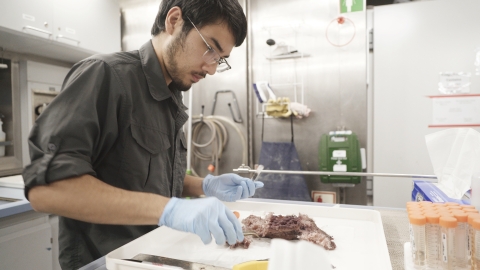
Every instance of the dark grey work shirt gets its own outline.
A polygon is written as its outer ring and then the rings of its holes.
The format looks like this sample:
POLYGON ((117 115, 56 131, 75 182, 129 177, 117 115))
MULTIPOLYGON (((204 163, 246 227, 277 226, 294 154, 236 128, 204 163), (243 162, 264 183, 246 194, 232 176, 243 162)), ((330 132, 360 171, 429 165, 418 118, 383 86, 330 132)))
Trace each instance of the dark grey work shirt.
MULTIPOLYGON (((128 190, 153 193, 168 197, 178 197, 182 194, 186 165, 186 145, 185 136, 181 128, 188 118, 181 97, 180 91, 168 89, 159 62, 150 40, 137 51, 92 56, 74 65, 68 74, 62 87, 63 91, 57 96, 37 120, 29 137, 29 145, 32 162, 23 172, 27 196, 30 188, 73 177, 89 174, 112 186, 128 190)), ((59 227, 60 263, 63 269, 77 269, 157 227, 158 226, 125 226, 92 224, 68 218, 61 217, 59 227)))

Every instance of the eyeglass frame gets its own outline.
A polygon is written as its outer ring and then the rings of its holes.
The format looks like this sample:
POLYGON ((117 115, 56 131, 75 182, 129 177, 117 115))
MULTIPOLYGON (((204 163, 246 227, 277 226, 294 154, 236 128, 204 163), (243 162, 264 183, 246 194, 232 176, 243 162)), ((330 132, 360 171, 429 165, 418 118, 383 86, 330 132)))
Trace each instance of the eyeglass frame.
POLYGON ((217 68, 217 72, 220 73, 231 69, 231 67, 225 58, 220 56, 215 50, 212 46, 209 45, 203 36, 195 25, 187 15, 187 18, 198 33, 204 42, 207 47, 207 51, 204 53, 202 57, 205 63, 209 64, 213 64, 214 63, 210 63, 205 60, 205 55, 211 51, 218 57, 218 60, 215 60, 215 57, 211 58, 218 64, 217 68), (219 71, 218 66, 225 63, 227 65, 226 69, 220 69, 219 71))

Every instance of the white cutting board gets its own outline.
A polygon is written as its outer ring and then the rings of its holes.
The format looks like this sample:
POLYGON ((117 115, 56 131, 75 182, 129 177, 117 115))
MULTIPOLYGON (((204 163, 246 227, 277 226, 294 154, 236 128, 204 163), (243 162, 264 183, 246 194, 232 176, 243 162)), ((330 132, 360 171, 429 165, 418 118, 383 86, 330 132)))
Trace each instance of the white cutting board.
MULTIPOLYGON (((330 260, 337 270, 348 269, 365 270, 378 269, 385 270, 392 269, 380 215, 378 211, 370 210, 306 205, 283 203, 272 203, 245 201, 246 202, 225 203, 230 209, 240 212, 240 219, 244 218, 251 214, 262 215, 268 212, 285 215, 302 213, 311 217, 316 223, 318 227, 334 237, 337 248, 332 251, 327 251, 330 260)), ((213 241, 208 245, 204 245, 197 235, 176 231, 165 227, 161 227, 113 251, 106 255, 106 265, 108 270, 127 269, 163 269, 160 267, 121 260, 131 258, 140 253, 167 257, 230 268, 236 264, 248 261, 269 258, 270 246, 270 239, 254 239, 249 249, 236 248, 232 250, 222 246, 217 246, 213 241)))
POLYGON ((4 177, 0 178, 0 187, 4 187, 17 188, 23 189, 24 187, 24 183, 22 175, 14 175, 16 176, 12 176, 4 177))

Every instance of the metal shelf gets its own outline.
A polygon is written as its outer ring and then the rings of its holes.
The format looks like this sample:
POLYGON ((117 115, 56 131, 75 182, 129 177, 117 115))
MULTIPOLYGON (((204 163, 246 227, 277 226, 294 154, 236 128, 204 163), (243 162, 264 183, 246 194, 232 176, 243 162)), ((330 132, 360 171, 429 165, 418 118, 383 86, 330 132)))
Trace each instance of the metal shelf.
POLYGON ((310 56, 309 54, 297 53, 291 53, 293 54, 279 55, 277 56, 265 57, 269 60, 285 59, 289 59, 298 58, 308 57, 310 56))

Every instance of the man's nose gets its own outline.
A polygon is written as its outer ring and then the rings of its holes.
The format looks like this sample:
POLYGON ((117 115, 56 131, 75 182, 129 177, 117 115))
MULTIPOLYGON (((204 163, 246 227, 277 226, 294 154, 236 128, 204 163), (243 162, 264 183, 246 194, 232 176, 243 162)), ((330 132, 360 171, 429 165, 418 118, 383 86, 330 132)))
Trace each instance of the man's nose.
POLYGON ((206 71, 209 75, 213 75, 215 74, 217 69, 218 63, 209 64, 205 63, 204 64, 202 68, 205 72, 206 71))

